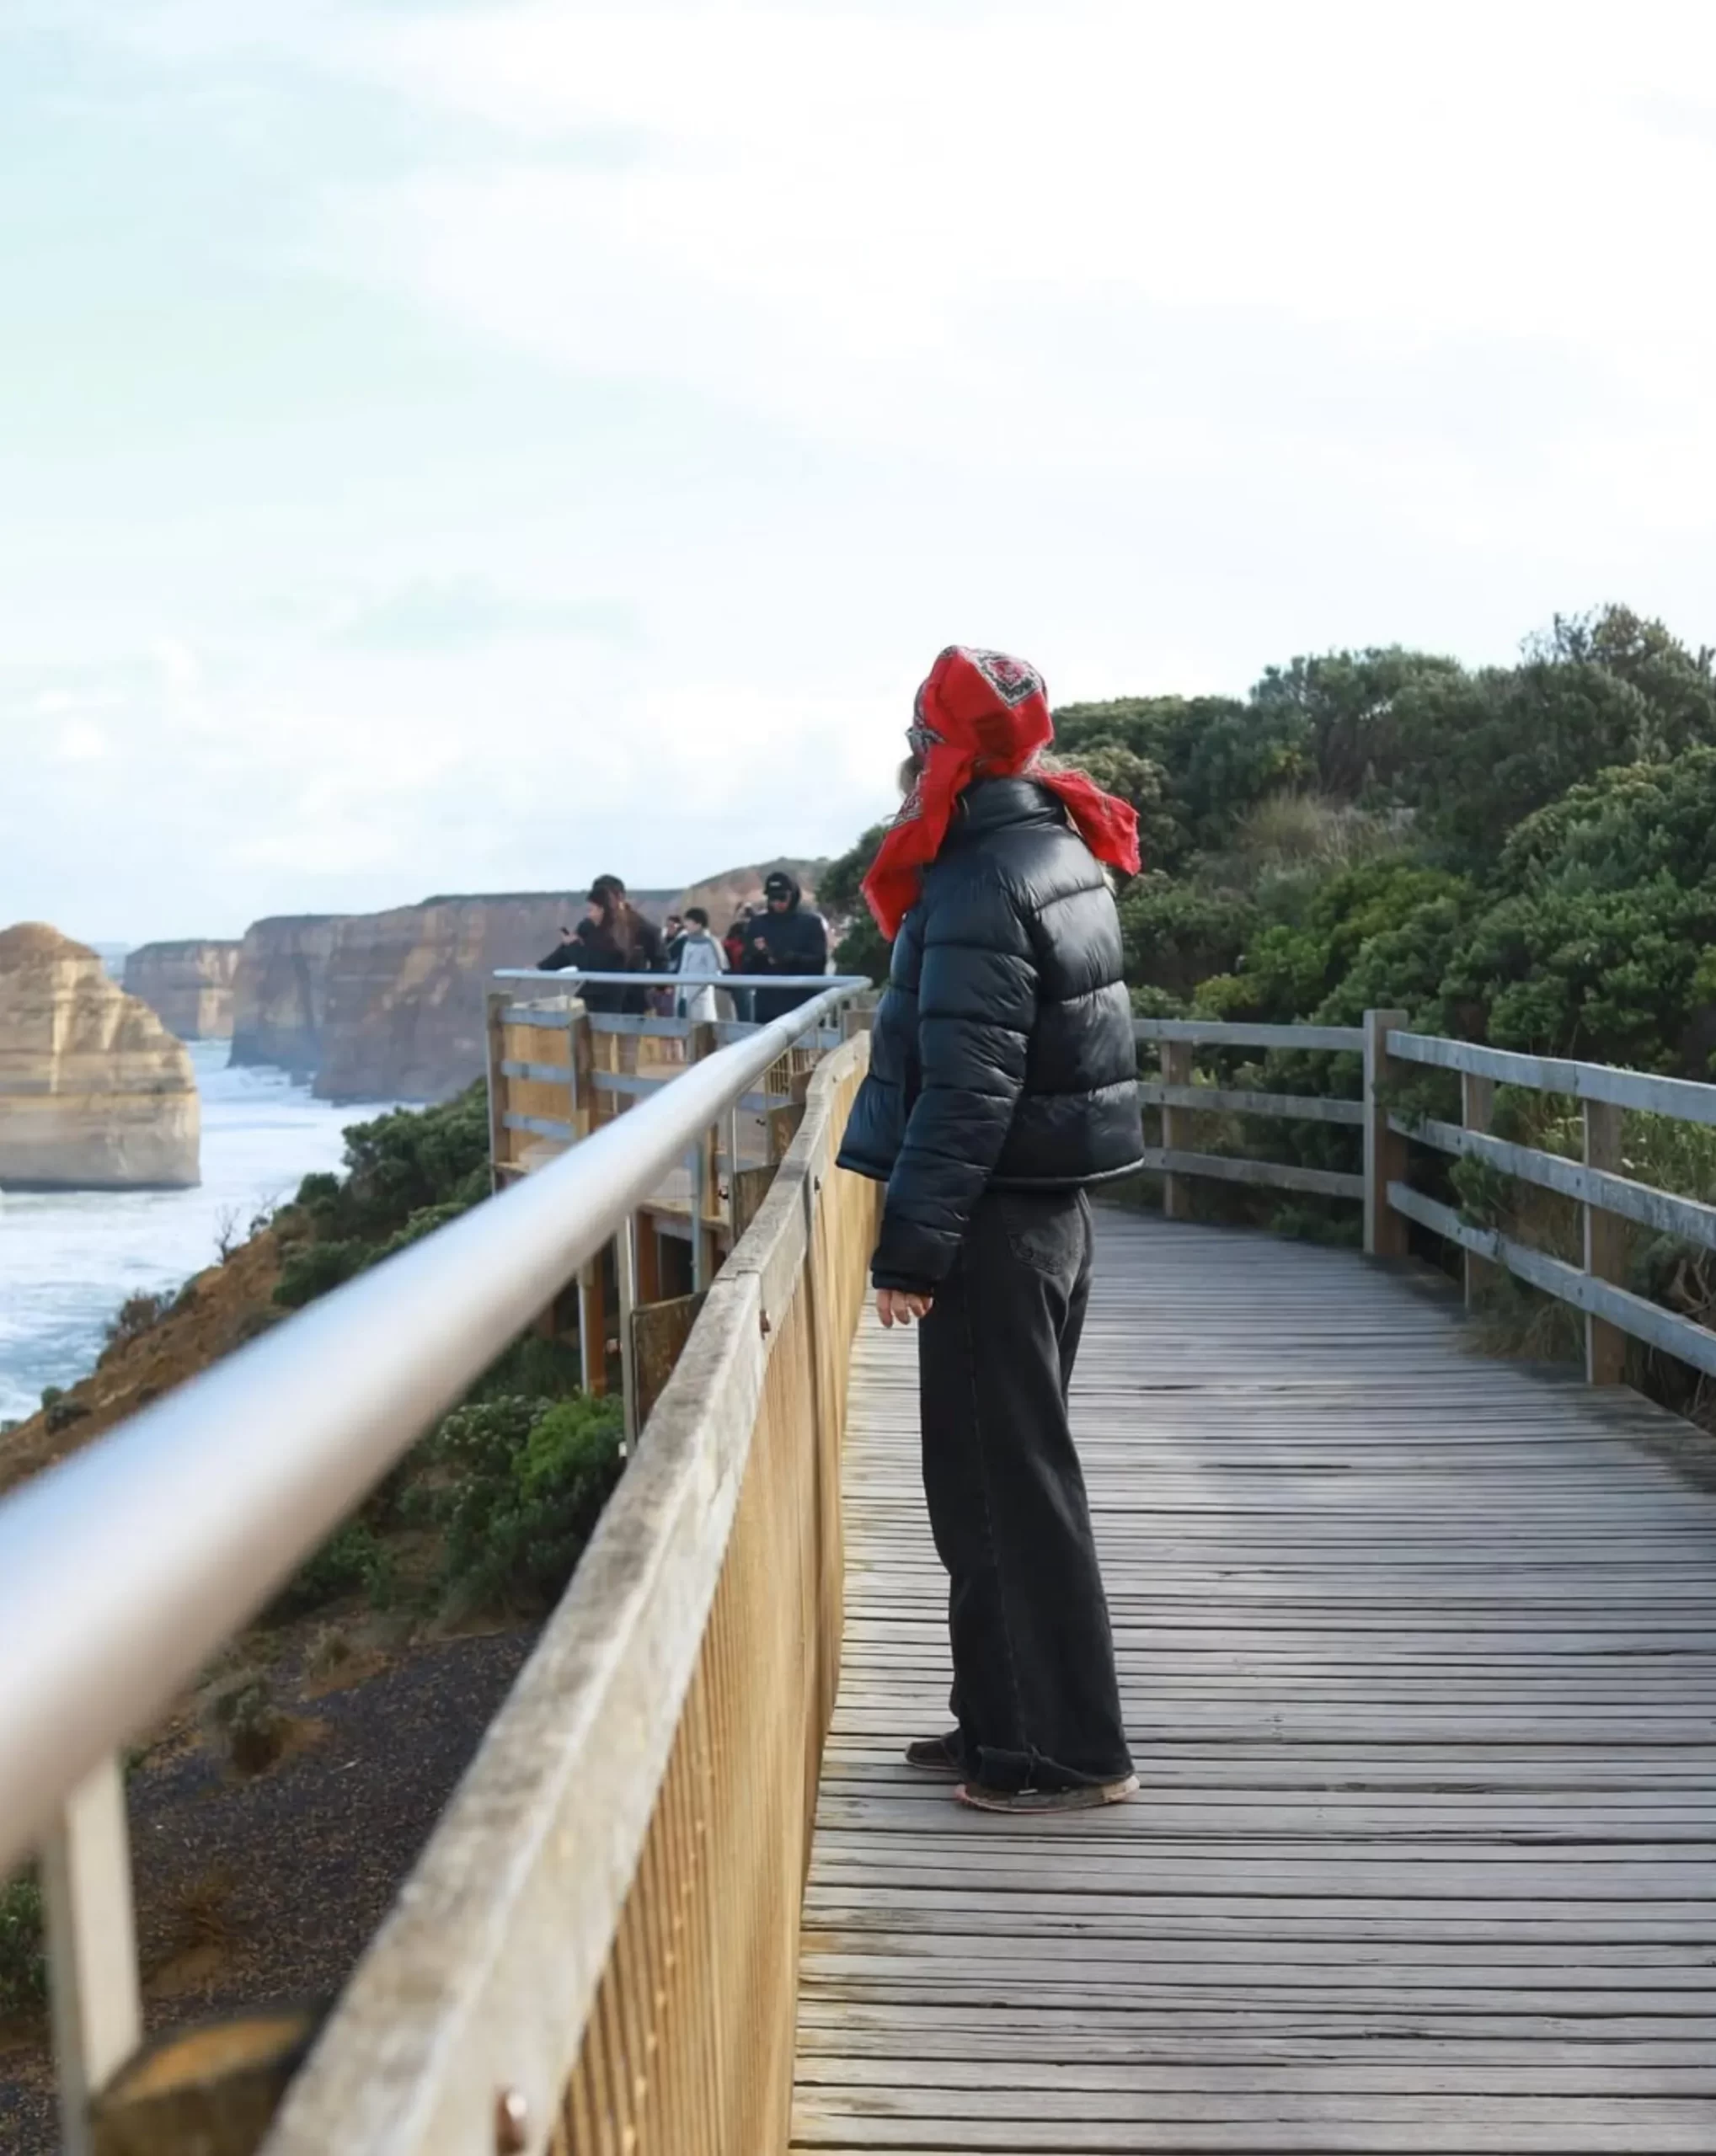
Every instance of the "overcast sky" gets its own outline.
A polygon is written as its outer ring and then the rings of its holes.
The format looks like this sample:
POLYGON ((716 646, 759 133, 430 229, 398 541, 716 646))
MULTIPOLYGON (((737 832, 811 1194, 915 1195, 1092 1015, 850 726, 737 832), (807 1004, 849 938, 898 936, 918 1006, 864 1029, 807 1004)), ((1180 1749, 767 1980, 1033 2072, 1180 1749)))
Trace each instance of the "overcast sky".
POLYGON ((837 850, 885 807, 912 688, 944 643, 985 642, 1029 655, 1059 697, 1245 687, 1268 661, 1339 644, 1400 641, 1498 660, 1553 613, 1621 597, 1694 640, 1716 640, 1716 8, 1511 4, 874 0, 869 5, 330 4, 322 0, 0 0, 0 920, 42 916, 85 938, 233 934, 263 912, 370 908, 444 891, 555 887, 607 869, 659 885, 773 852, 837 850))

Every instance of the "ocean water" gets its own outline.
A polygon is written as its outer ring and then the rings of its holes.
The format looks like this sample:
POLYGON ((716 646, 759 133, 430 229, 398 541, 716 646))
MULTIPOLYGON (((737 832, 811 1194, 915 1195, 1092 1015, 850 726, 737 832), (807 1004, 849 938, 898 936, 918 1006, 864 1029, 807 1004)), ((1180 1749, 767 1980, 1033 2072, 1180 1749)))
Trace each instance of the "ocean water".
POLYGON ((227 1067, 226 1043, 190 1043, 202 1104, 201 1185, 189 1191, 0 1193, 0 1422, 34 1412, 44 1386, 68 1384, 87 1374, 102 1348, 106 1324, 128 1294, 174 1288, 217 1258, 217 1240, 229 1226, 241 1241, 255 1214, 293 1193, 304 1174, 339 1166, 345 1128, 384 1112, 392 1103, 330 1106, 275 1070, 227 1067))

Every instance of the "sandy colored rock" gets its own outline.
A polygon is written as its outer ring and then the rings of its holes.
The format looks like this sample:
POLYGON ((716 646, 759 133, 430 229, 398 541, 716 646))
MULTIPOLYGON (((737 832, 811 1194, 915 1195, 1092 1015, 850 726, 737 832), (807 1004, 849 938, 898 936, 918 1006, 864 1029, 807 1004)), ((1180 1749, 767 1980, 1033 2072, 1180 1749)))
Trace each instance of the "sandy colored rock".
POLYGON ((95 953, 42 923, 24 923, 0 932, 0 1187, 110 1188, 194 1185, 200 1180, 200 1103, 189 1054, 152 1010, 111 981, 95 953))
POLYGON ((233 1030, 233 985, 242 946, 238 942, 202 939, 154 942, 140 947, 126 955, 123 979, 125 991, 149 1005, 174 1033, 182 1039, 230 1039, 233 1030))
POLYGON ((531 968, 558 943, 560 927, 582 917, 582 892, 441 897, 376 914, 350 916, 341 923, 329 966, 321 1061, 314 1087, 318 1097, 335 1101, 436 1102, 448 1098, 482 1076, 485 1069, 484 992, 496 968, 531 968))
POLYGON ((329 967, 342 915, 270 916, 250 925, 243 940, 233 979, 233 1064, 275 1065, 303 1080, 313 1076, 320 1065, 329 967))

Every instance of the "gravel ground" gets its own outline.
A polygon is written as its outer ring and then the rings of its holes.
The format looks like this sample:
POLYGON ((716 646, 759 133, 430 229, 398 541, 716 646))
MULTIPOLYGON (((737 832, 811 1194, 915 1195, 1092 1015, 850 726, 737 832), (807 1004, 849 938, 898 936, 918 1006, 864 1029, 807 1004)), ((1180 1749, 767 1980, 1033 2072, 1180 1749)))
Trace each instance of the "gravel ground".
MULTIPOLYGON (((333 1997, 384 1914, 530 1649, 536 1627, 404 1647, 377 1672, 331 1688, 304 1680, 301 1668, 271 1673, 275 1697, 292 1721, 287 1753, 268 1771, 247 1779, 235 1774, 195 1721, 188 1721, 133 1771, 129 1786, 147 2031, 152 2034, 243 2007, 333 1997)), ((6 2156, 54 2156, 58 2143, 44 2030, 0 2026, 0 2151, 6 2156)))

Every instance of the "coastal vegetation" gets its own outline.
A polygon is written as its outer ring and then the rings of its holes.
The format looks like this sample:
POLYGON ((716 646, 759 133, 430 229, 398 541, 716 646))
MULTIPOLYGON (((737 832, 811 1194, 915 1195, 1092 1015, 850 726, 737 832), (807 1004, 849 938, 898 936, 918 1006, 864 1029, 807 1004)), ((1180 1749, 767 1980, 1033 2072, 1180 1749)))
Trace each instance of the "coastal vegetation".
MULTIPOLYGON (((1061 707, 1056 750, 1132 802, 1140 817, 1145 870, 1119 894, 1128 978, 1141 1015, 1351 1025, 1369 1008, 1402 1008, 1416 1030, 1705 1080, 1716 1070, 1716 653, 1682 643, 1663 624, 1615 605, 1586 616, 1557 617, 1510 665, 1469 668, 1446 656, 1393 647, 1329 653, 1270 666, 1245 696, 1140 696, 1061 707)), ((1426 1156, 1414 1172, 1473 1218, 1571 1256, 1579 1217, 1570 1203, 1467 1165, 1451 1172, 1426 1156)), ((1198 1148, 1349 1170, 1358 1166, 1355 1131, 1211 1114, 1198 1118, 1198 1148)), ((1628 1172, 1684 1194, 1716 1201, 1716 1139, 1701 1130, 1628 1115, 1623 1133, 1628 1172)), ((1629 1285, 1691 1315, 1716 1315, 1710 1254, 1638 1230, 1631 1237, 1629 1285)), ((1204 1059, 1217 1082, 1274 1091, 1357 1091, 1356 1059, 1234 1050, 1204 1059)), ((1195 1201, 1209 1218, 1268 1217, 1276 1227, 1339 1241, 1357 1236, 1351 1206, 1202 1183, 1195 1201)), ((840 964, 881 978, 887 956, 858 898, 879 826, 825 872, 824 901, 849 915, 840 964)), ((1571 1342, 1569 1322, 1530 1289, 1500 1282, 1489 1323, 1499 1342, 1552 1348, 1571 1342)), ((1573 1103, 1501 1091, 1497 1134, 1576 1154, 1580 1134, 1573 1103)), ((1458 1118, 1457 1081, 1427 1072, 1401 1106, 1458 1118)), ((1691 1397, 1690 1380, 1652 1359, 1633 1374, 1679 1406, 1691 1397)))

